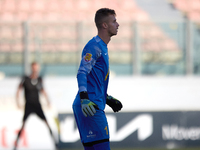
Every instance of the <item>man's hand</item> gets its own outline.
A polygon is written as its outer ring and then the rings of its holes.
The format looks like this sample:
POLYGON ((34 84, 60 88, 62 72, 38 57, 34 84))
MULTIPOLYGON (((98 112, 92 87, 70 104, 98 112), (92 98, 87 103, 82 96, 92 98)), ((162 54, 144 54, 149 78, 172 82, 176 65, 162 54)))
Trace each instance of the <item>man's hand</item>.
POLYGON ((81 101, 81 105, 82 111, 85 117, 90 116, 94 116, 95 112, 96 114, 96 109, 99 109, 97 105, 91 101, 87 99, 82 99, 81 101))
POLYGON ((17 101, 17 107, 18 109, 22 109, 23 108, 17 101))
POLYGON ((91 101, 89 99, 88 95, 86 91, 82 91, 84 92, 80 92, 81 104, 82 111, 85 117, 90 116, 94 116, 95 112, 96 114, 96 109, 99 109, 97 105, 91 101))
POLYGON ((108 95, 107 94, 106 104, 110 106, 112 108, 114 112, 116 112, 120 111, 123 106, 121 102, 113 97, 108 95))

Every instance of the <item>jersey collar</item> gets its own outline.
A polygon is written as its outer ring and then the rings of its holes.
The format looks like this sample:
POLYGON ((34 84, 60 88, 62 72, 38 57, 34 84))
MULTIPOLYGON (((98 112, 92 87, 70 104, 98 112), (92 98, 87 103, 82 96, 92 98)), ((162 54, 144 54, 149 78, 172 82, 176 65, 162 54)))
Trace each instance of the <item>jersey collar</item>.
POLYGON ((101 42, 102 45, 107 47, 107 45, 98 35, 96 36, 95 37, 96 42, 101 42))

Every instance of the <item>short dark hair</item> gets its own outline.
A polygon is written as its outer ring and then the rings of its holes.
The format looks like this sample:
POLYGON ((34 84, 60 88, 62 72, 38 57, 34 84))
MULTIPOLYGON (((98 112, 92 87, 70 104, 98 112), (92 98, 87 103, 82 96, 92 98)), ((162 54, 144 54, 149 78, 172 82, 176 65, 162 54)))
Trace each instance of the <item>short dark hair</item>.
POLYGON ((110 15, 116 15, 115 11, 111 9, 107 8, 102 8, 98 10, 97 9, 95 16, 95 22, 96 26, 98 29, 102 27, 101 26, 104 20, 104 18, 110 15))
POLYGON ((31 66, 36 65, 38 65, 38 62, 35 61, 31 63, 31 66))

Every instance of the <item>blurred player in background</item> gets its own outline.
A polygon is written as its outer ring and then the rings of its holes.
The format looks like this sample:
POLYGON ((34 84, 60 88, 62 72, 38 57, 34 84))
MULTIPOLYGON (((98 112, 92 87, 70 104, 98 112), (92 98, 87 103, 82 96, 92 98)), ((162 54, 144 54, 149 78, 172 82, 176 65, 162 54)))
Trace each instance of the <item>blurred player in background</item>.
POLYGON ((43 111, 40 103, 39 96, 40 92, 44 95, 47 102, 48 106, 50 106, 50 103, 46 92, 43 87, 42 79, 39 75, 40 70, 40 66, 38 63, 34 62, 31 65, 31 71, 32 71, 30 76, 24 76, 18 87, 16 96, 16 100, 18 108, 22 108, 21 107, 19 103, 19 97, 20 93, 24 88, 25 100, 25 106, 23 120, 22 126, 17 136, 17 138, 15 142, 14 150, 17 148, 18 141, 22 132, 23 132, 24 126, 26 121, 28 117, 31 113, 35 113, 44 121, 47 126, 52 137, 55 143, 55 147, 56 145, 56 143, 52 133, 52 131, 48 123, 43 111))
POLYGON ((114 10, 106 8, 102 8, 97 11, 95 15, 95 21, 98 32, 98 35, 92 38, 86 45, 83 50, 82 54, 82 58, 77 75, 77 78, 79 90, 74 101, 73 106, 73 110, 76 121, 79 131, 82 142, 85 150, 110 150, 109 133, 108 125, 106 117, 104 110, 106 103, 112 108, 114 112, 118 112, 122 107, 121 102, 111 96, 107 95, 107 91, 109 76, 109 62, 107 45, 110 41, 111 37, 117 34, 119 25, 116 20, 116 15, 114 10))

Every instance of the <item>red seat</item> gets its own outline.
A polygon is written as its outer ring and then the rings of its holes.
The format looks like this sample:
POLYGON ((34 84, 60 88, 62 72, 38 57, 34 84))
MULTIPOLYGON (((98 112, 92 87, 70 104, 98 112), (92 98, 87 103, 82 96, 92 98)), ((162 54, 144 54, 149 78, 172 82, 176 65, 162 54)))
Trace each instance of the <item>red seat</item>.
POLYGON ((22 21, 29 20, 29 16, 30 17, 28 12, 25 12, 19 11, 15 14, 15 18, 16 18, 20 21, 22 21))
POLYGON ((50 12, 59 12, 61 9, 60 2, 57 0, 48 0, 48 5, 47 3, 48 7, 46 7, 46 10, 50 12))
POLYGON ((3 12, 15 12, 16 11, 17 1, 11 0, 5 0, 1 3, 3 7, 1 8, 3 12))
POLYGON ((173 3, 175 7, 179 10, 186 12, 188 11, 188 6, 185 0, 174 0, 173 3))
POLYGON ((13 21, 17 19, 18 18, 15 18, 14 14, 11 12, 4 12, 0 13, 0 20, 3 21, 13 21))
POLYGON ((31 12, 29 16, 28 20, 37 21, 44 21, 46 19, 45 14, 37 11, 33 11, 35 12, 31 12))
POLYGON ((48 1, 42 0, 31 0, 29 1, 31 5, 31 9, 32 13, 35 12, 45 12, 45 11, 48 7, 48 1))
POLYGON ((26 13, 31 11, 31 5, 30 0, 18 0, 17 3, 17 11, 19 12, 21 12, 25 13, 26 11, 26 13))
MULTIPOLYGON (((200 0, 190 0, 188 4, 190 5, 191 10, 195 10, 200 11, 200 0)), ((199 11, 199 13, 200 13, 200 12, 199 11)))
POLYGON ((0 42, 0 51, 3 52, 10 52, 11 51, 11 47, 9 43, 7 44, 1 44, 0 42))
POLYGON ((193 21, 197 21, 199 24, 200 20, 200 11, 192 11, 188 13, 187 16, 193 21))

